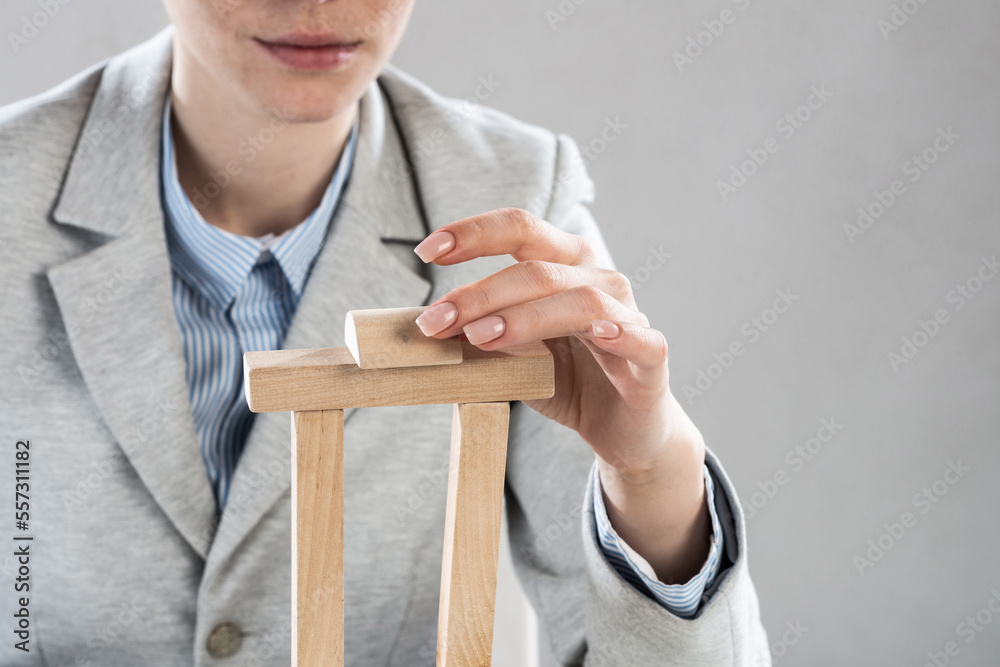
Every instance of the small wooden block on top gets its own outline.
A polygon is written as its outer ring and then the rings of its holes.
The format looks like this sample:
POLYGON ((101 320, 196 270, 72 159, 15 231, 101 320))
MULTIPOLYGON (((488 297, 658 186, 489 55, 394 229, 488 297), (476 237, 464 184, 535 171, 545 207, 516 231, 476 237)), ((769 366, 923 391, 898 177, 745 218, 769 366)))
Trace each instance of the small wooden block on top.
POLYGON ((425 311, 426 307, 392 308, 348 311, 345 321, 345 342, 358 366, 363 369, 405 367, 460 363, 463 359, 462 350, 458 336, 440 340, 426 336, 415 323, 416 318, 425 311))

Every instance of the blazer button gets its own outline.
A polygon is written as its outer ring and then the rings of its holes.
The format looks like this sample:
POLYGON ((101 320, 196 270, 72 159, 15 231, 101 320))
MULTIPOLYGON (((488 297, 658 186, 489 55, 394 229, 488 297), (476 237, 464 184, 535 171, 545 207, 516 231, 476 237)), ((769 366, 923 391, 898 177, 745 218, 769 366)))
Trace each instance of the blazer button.
POLYGON ((210 633, 207 640, 207 649, 210 655, 215 658, 223 658, 231 656, 237 651, 241 644, 242 640, 242 633, 239 627, 232 623, 224 622, 217 625, 210 633))

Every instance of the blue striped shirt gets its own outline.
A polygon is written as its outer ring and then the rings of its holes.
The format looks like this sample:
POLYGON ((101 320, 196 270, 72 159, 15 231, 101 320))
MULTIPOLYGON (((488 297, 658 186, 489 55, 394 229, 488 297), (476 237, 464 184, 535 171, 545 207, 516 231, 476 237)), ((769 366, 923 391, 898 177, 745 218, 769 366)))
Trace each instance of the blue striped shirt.
POLYGON ((720 565, 723 540, 721 525, 715 508, 714 483, 706 465, 703 470, 706 487, 706 494, 713 529, 708 558, 698 573, 687 582, 680 584, 669 584, 659 581, 651 565, 621 539, 611 525, 606 512, 597 465, 591 470, 598 538, 605 556, 618 573, 636 588, 647 593, 672 612, 683 617, 691 617, 697 611, 705 589, 714 581, 720 565))
MULTIPOLYGON (((300 223, 279 236, 251 237, 232 234, 206 222, 179 183, 170 124, 170 98, 168 94, 163 111, 161 180, 168 249, 172 271, 172 297, 183 345, 190 402, 203 459, 220 511, 226 504, 229 485, 254 418, 244 401, 242 355, 245 351, 279 349, 327 231, 352 164, 357 135, 355 125, 329 185, 317 209, 300 223)), ((670 585, 657 581, 651 566, 618 537, 607 517, 596 465, 592 477, 600 545, 609 561, 627 582, 651 595, 676 615, 691 616, 696 610, 704 590, 717 574, 723 538, 714 506, 712 480, 706 468, 705 476, 713 526, 711 553, 700 573, 686 584, 670 585)), ((210 183, 197 192, 199 197, 218 196, 220 184, 210 183)))

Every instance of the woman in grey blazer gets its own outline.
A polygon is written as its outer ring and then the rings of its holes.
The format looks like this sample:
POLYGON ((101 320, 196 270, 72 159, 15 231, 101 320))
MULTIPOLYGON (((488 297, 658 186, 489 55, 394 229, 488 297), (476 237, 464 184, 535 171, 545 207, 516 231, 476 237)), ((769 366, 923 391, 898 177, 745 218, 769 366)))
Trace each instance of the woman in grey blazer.
MULTIPOLYGON (((616 270, 588 209, 592 187, 573 141, 485 109, 441 97, 386 64, 402 35, 414 3, 401 0, 356 1, 166 0, 173 26, 135 49, 90 68, 52 91, 0 110, 0 209, 3 219, 0 433, 30 454, 27 520, 0 574, 8 581, 1 608, 16 630, 0 648, 2 665, 281 665, 289 662, 290 575, 289 458, 286 415, 248 413, 232 360, 248 349, 343 346, 342 322, 349 309, 428 304, 420 323, 427 336, 462 334, 484 350, 545 339, 556 358, 556 395, 512 405, 505 495, 517 573, 542 622, 544 639, 561 665, 755 665, 771 663, 747 566, 744 521, 731 483, 668 388, 667 343, 636 306, 628 280, 616 270)), ((350 665, 433 665, 450 408, 443 405, 346 412, 346 662, 350 665)), ((15 479, 14 454, 3 456, 3 478, 15 479)))

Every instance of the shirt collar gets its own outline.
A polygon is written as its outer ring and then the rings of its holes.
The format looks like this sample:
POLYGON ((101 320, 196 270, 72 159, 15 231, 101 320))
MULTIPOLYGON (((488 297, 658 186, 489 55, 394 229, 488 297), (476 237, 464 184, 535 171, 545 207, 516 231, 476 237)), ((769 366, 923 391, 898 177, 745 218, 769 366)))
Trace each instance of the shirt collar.
MULTIPOLYGON (((190 286, 223 310, 231 304, 257 262, 265 259, 270 252, 280 266, 297 300, 301 297, 309 270, 321 247, 353 162, 358 123, 353 126, 329 185, 319 205, 305 220, 278 236, 253 237, 234 234, 212 225, 205 220, 179 183, 171 131, 171 97, 168 92, 164 106, 161 138, 162 146, 161 179, 166 216, 168 249, 172 267, 190 286)), ((219 185, 210 181, 194 198, 217 196, 219 185)))

